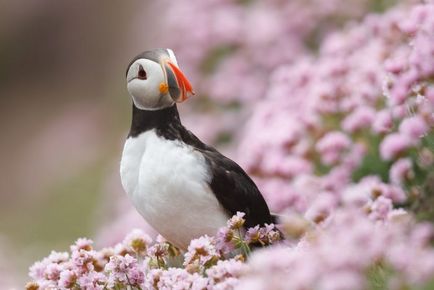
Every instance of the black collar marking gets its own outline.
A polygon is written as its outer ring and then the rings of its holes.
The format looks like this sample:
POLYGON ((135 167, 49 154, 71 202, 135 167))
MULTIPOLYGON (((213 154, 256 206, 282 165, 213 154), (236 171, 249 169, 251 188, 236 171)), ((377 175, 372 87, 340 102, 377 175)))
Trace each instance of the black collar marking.
POLYGON ((146 131, 150 130, 155 129, 158 135, 170 140, 181 139, 179 132, 183 126, 181 124, 176 104, 170 107, 159 110, 152 111, 150 110, 142 110, 138 108, 133 104, 132 117, 132 122, 130 130, 128 137, 135 137, 146 131))

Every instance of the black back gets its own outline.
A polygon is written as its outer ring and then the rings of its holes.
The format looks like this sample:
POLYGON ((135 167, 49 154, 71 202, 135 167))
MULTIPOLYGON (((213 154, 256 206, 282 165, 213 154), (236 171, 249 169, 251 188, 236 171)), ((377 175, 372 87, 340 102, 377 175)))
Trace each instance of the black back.
POLYGON ((148 130, 155 129, 158 136, 162 137, 169 140, 179 140, 193 147, 198 151, 202 153, 209 167, 212 177, 210 187, 223 208, 227 211, 230 216, 234 215, 238 211, 244 212, 246 221, 245 227, 247 228, 265 224, 269 224, 273 222, 269 209, 263 197, 255 184, 240 166, 230 159, 223 155, 214 148, 203 143, 192 133, 185 128, 181 123, 177 109, 176 104, 171 107, 156 111, 151 111, 141 110, 133 105, 133 113, 132 124, 129 137, 135 137, 148 130))

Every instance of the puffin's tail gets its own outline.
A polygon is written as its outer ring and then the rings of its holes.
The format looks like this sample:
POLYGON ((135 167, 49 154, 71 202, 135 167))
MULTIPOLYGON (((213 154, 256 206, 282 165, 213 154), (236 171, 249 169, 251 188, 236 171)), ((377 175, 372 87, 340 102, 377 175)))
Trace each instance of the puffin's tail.
POLYGON ((279 220, 284 216, 279 214, 273 213, 271 213, 272 223, 276 225, 280 224, 279 223, 279 220))

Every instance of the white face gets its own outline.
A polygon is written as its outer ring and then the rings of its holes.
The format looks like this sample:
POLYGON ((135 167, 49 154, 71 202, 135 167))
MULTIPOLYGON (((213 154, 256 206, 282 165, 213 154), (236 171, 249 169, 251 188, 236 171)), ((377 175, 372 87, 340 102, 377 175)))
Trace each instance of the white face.
POLYGON ((165 74, 160 64, 157 63, 148 59, 137 59, 130 67, 127 74, 127 88, 129 93, 132 97, 136 107, 143 110, 157 110, 172 106, 174 102, 167 90, 162 94, 159 87, 166 84, 165 74))

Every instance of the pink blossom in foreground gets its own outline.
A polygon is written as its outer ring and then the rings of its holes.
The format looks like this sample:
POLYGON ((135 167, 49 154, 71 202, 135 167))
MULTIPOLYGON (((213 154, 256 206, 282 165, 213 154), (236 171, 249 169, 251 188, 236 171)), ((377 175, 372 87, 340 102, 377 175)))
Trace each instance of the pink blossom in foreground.
POLYGON ((405 221, 392 221, 386 216, 385 223, 377 223, 366 218, 365 214, 358 210, 351 209, 337 210, 319 229, 312 232, 294 246, 269 248, 254 253, 249 261, 246 275, 242 277, 237 289, 368 289, 369 275, 375 275, 381 265, 385 265, 395 272, 389 277, 385 277, 384 288, 390 282, 398 280, 396 285, 397 289, 405 285, 419 286, 430 281, 434 272, 434 252, 430 244, 433 232, 429 225, 425 224, 413 226, 405 221), (423 238, 417 239, 423 231, 423 238), (405 253, 398 251, 404 251, 403 245, 406 245, 405 253))
MULTIPOLYGON (((130 287, 141 289, 233 289, 238 283, 238 279, 244 272, 246 266, 243 262, 251 252, 248 239, 240 230, 222 243, 233 243, 232 251, 223 253, 218 246, 215 237, 202 236, 191 241, 187 252, 182 253, 160 236, 154 242, 140 230, 133 230, 123 241, 112 248, 104 248, 98 251, 92 248, 93 243, 90 239, 79 238, 70 248, 72 254, 53 252, 47 257, 30 267, 29 275, 33 281, 28 283, 26 289, 77 289, 116 289, 130 287), (238 250, 244 253, 235 255, 238 250)), ((262 228, 258 228, 259 240, 254 240, 255 244, 269 245, 278 241, 281 237, 273 225, 267 225, 262 228)), ((243 214, 239 212, 228 221, 228 227, 221 229, 223 231, 239 230, 244 223, 243 214)))
POLYGON ((401 185, 407 180, 412 178, 413 176, 412 167, 412 163, 411 159, 407 158, 403 158, 396 161, 392 166, 390 170, 390 181, 395 184, 400 185, 401 185))
MULTIPOLYGON (((402 210, 393 210, 391 200, 381 196, 374 201, 369 214, 363 209, 356 207, 346 207, 335 210, 317 224, 295 218, 282 220, 282 228, 289 240, 252 252, 247 241, 256 236, 273 237, 274 226, 258 227, 248 230, 249 234, 230 238, 237 239, 236 248, 247 251, 242 255, 236 250, 229 254, 221 255, 219 251, 214 237, 205 236, 192 240, 187 252, 182 254, 161 238, 148 248, 164 248, 168 251, 158 252, 152 251, 153 255, 143 252, 137 252, 135 258, 126 252, 117 254, 113 251, 102 250, 98 251, 91 247, 79 248, 83 244, 90 245, 89 240, 80 239, 71 248, 71 257, 75 257, 79 253, 81 257, 88 257, 94 267, 82 268, 86 262, 78 263, 67 254, 54 252, 40 262, 36 262, 30 269, 30 275, 33 281, 27 284, 27 289, 74 289, 78 287, 82 289, 123 289, 129 287, 141 289, 271 289, 344 289, 367 289, 371 275, 381 275, 381 271, 390 270, 393 274, 384 277, 384 286, 392 282, 401 287, 405 285, 413 287, 424 285, 434 278, 434 249, 431 245, 434 232, 430 224, 415 224, 409 214, 402 210), (109 253, 101 265, 96 257, 109 253), (295 228, 298 228, 298 234, 293 236, 295 228)), ((137 236, 138 232, 134 232, 124 240, 129 241, 131 236, 137 236)), ((234 219, 241 218, 236 215, 234 219)))
POLYGON ((372 126, 372 130, 376 133, 378 134, 387 133, 392 129, 393 125, 393 121, 392 114, 388 110, 384 110, 384 111, 377 112, 375 119, 372 126))
POLYGON ((393 133, 385 137, 380 146, 380 151, 381 157, 385 160, 392 160, 398 157, 402 154, 404 154, 407 149, 411 148, 413 140, 409 136, 402 134, 397 133, 393 133))
POLYGON ((330 165, 336 163, 339 159, 341 153, 349 148, 351 144, 351 140, 348 136, 341 132, 330 132, 320 139, 316 145, 316 148, 322 159, 325 164, 330 165))
POLYGON ((141 285, 144 281, 144 275, 143 270, 140 269, 137 259, 133 257, 128 254, 124 256, 112 256, 109 261, 105 266, 104 271, 109 273, 107 284, 108 287, 113 287, 118 284, 128 284, 132 286, 137 286, 141 285))
POLYGON ((137 254, 142 254, 146 252, 148 248, 148 247, 152 242, 152 241, 151 237, 139 229, 135 229, 127 235, 124 240, 123 243, 125 246, 127 251, 136 253, 137 254))
POLYGON ((204 236, 197 239, 192 240, 185 255, 184 265, 188 265, 197 264, 197 266, 204 266, 213 260, 217 260, 220 256, 218 252, 213 239, 207 236, 204 236))
POLYGON ((367 107, 359 107, 344 119, 342 123, 342 127, 345 131, 352 132, 365 128, 370 128, 375 118, 375 111, 373 108, 367 107))
POLYGON ((421 116, 415 116, 403 120, 399 128, 400 133, 406 135, 410 138, 416 139, 416 140, 422 137, 429 131, 429 127, 428 126, 421 116))

